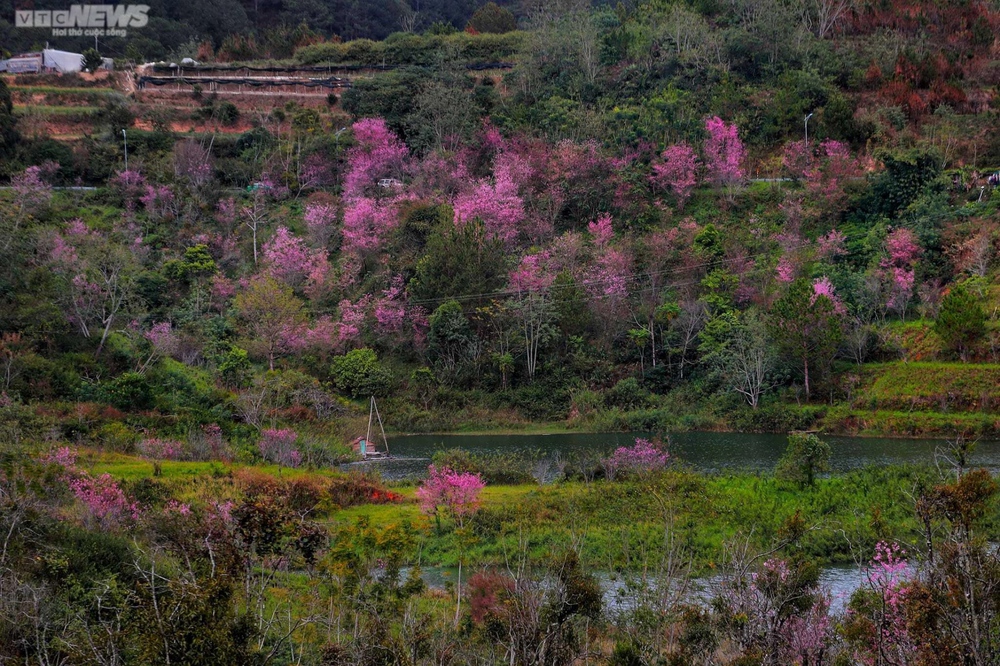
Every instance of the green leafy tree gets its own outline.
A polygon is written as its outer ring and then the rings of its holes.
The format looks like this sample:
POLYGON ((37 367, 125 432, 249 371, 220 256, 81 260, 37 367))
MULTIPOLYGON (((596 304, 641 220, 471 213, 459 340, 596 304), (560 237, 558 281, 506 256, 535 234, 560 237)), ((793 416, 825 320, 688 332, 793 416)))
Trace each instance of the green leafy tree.
POLYGON ((13 108, 12 99, 9 88, 4 80, 0 79, 0 156, 8 156, 12 155, 15 148, 19 141, 19 135, 16 129, 17 120, 13 113, 13 108))
POLYGON ((468 21, 468 27, 479 33, 503 34, 517 29, 517 22, 512 12, 505 8, 499 7, 495 2, 489 2, 477 10, 468 21))
POLYGON ((94 47, 86 50, 82 53, 81 64, 83 70, 90 73, 96 72, 103 64, 103 57, 94 47))
POLYGON ((982 338, 986 330, 986 315, 978 298, 963 286, 959 285, 952 289, 943 300, 934 324, 934 330, 950 352, 957 354, 962 361, 967 361, 970 352, 982 338))
POLYGON ((775 302, 770 313, 769 327, 779 348, 802 365, 807 399, 811 395, 810 367, 828 370, 842 336, 840 321, 833 302, 827 296, 815 293, 813 286, 806 279, 799 279, 792 283, 787 293, 775 302))
POLYGON ((131 127, 135 121, 135 115, 128 100, 125 96, 118 93, 112 93, 107 96, 102 117, 103 122, 109 131, 113 140, 121 139, 121 132, 131 127))
POLYGON ((254 279, 246 289, 236 296, 234 303, 239 319, 240 327, 246 340, 245 345, 250 353, 268 360, 269 368, 273 371, 275 358, 291 351, 292 342, 289 333, 302 327, 306 322, 302 301, 295 297, 291 288, 268 276, 262 276, 254 279))
POLYGON ((451 382, 457 381, 477 355, 479 340, 469 323, 460 304, 454 300, 449 300, 437 308, 429 317, 428 348, 428 355, 442 379, 451 382))
POLYGON ((775 477, 781 480, 798 484, 801 487, 810 487, 814 484, 815 475, 829 470, 829 463, 831 455, 831 447, 814 434, 799 432, 792 432, 788 438, 788 445, 775 470, 775 477))
POLYGON ((333 359, 331 367, 331 377, 334 385, 338 390, 355 398, 374 396, 382 397, 388 394, 392 383, 392 374, 381 365, 374 350, 366 348, 352 350, 345 355, 333 359))
POLYGON ((415 277, 410 282, 409 291, 416 300, 434 300, 477 295, 488 295, 502 287, 506 278, 507 255, 500 241, 488 239, 482 224, 474 220, 458 228, 449 220, 438 227, 430 236, 423 256, 417 264, 415 277))

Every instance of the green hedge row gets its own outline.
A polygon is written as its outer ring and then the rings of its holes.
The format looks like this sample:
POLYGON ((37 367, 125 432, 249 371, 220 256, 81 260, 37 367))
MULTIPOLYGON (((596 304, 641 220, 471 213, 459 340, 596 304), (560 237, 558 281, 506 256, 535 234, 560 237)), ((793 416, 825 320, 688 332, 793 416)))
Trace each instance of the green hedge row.
POLYGON ((429 66, 438 63, 443 59, 464 61, 471 63, 486 63, 510 60, 521 50, 526 40, 526 32, 472 35, 463 32, 450 35, 421 35, 397 33, 378 43, 364 38, 341 43, 323 43, 304 46, 295 52, 295 58, 299 63, 308 65, 327 64, 384 65, 416 65, 429 66))

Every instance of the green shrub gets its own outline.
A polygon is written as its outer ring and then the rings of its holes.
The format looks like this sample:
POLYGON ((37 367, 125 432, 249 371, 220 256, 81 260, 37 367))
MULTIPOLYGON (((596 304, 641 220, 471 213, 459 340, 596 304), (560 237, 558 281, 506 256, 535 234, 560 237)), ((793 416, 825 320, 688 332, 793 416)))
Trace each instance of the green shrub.
POLYGON ((233 345, 217 368, 224 384, 230 388, 243 388, 248 387, 252 376, 252 365, 247 350, 233 345))
POLYGON ((784 404, 777 402, 762 405, 756 410, 743 406, 727 416, 728 425, 734 430, 742 432, 768 432, 781 433, 809 428, 824 414, 824 408, 815 406, 800 406, 784 404))
POLYGON ((94 440, 106 450, 129 454, 134 452, 135 445, 139 439, 138 434, 130 429, 122 423, 117 421, 112 421, 101 426, 92 436, 94 440))
POLYGON ((0 448, 15 447, 25 442, 36 441, 40 440, 43 434, 46 423, 31 407, 15 402, 11 402, 7 404, 0 404, 0 448))
POLYGON ((341 392, 356 398, 371 396, 381 397, 387 395, 391 387, 392 379, 391 373, 379 363, 376 353, 372 349, 363 348, 350 351, 346 355, 334 358, 331 367, 331 376, 334 386, 341 392))
POLYGON ((153 403, 153 392, 148 380, 144 375, 134 372, 126 372, 116 377, 98 385, 96 398, 100 401, 123 410, 145 410, 151 408, 153 403))
POLYGON ((616 407, 626 410, 634 410, 650 406, 652 402, 652 396, 649 391, 642 387, 636 377, 629 377, 619 381, 616 385, 604 393, 605 404, 609 407, 616 407))

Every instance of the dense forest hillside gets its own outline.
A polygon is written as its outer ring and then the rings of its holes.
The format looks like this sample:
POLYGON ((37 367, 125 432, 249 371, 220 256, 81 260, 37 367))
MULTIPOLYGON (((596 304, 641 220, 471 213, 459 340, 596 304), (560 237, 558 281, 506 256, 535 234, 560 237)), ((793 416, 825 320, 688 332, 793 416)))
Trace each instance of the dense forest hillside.
MULTIPOLYGON (((181 434, 215 421, 244 433, 268 419, 312 420, 352 398, 387 397, 396 429, 503 428, 530 421, 553 421, 589 429, 734 428, 777 431, 820 424, 835 431, 996 433, 998 408, 988 385, 997 353, 995 266, 998 194, 987 177, 1000 162, 995 116, 997 12, 987 4, 772 4, 740 1, 729 4, 644 3, 632 8, 543 7, 526 14, 526 32, 394 34, 383 42, 310 40, 286 67, 340 67, 350 87, 305 94, 205 92, 195 79, 143 90, 129 71, 107 79, 20 75, 4 84, 0 111, 10 186, 4 196, 0 326, 5 331, 3 393, 20 402, 83 401, 136 411, 134 428, 181 434), (920 360, 967 379, 922 398, 884 395, 901 362, 920 360), (78 121, 58 140, 51 130, 70 117, 78 121), (251 419, 241 404, 268 395, 251 419), (58 189, 73 184, 97 185, 94 191, 58 189)), ((474 21, 506 12, 494 5, 481 9, 474 21)))

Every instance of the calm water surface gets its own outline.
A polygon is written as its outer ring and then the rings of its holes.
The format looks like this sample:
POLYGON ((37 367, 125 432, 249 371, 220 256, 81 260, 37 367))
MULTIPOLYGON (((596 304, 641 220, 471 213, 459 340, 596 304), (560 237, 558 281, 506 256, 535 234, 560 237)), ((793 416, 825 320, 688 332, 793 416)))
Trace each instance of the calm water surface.
MULTIPOLYGON (((357 466, 376 466, 386 479, 399 479, 423 475, 435 451, 457 448, 480 454, 520 452, 540 452, 544 457, 569 456, 575 451, 609 451, 619 446, 631 445, 637 436, 648 436, 648 433, 625 433, 540 435, 408 435, 389 438, 392 459, 376 463, 362 463, 357 466)), ((684 432, 670 435, 670 451, 680 460, 701 471, 742 470, 755 471, 772 470, 788 443, 785 436, 768 434, 684 432)), ((906 463, 934 463, 939 454, 947 449, 945 440, 927 440, 844 437, 822 437, 832 448, 831 468, 838 473, 871 465, 884 465, 906 463)), ((971 459, 971 464, 988 468, 994 473, 1000 472, 1000 441, 981 441, 971 459)))

